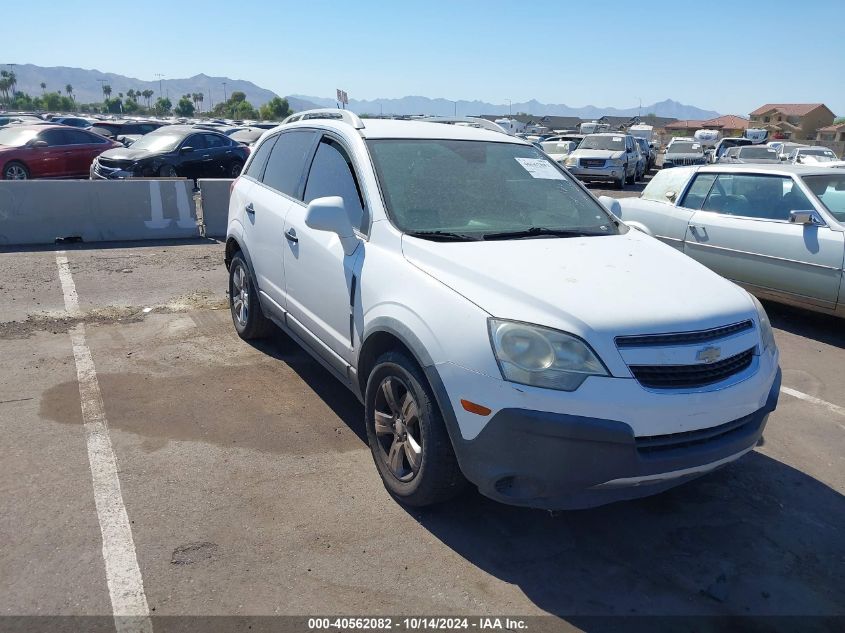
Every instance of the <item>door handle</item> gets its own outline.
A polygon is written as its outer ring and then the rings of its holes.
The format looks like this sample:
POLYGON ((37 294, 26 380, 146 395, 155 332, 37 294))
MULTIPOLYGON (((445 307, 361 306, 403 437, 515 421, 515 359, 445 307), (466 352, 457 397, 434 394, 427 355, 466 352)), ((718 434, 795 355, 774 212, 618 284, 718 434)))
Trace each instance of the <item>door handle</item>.
POLYGON ((698 225, 693 225, 689 225, 690 230, 696 238, 701 238, 702 234, 706 240, 707 234, 706 227, 698 225), (702 231, 700 236, 699 231, 702 231))
POLYGON ((250 215, 254 215, 255 211, 254 207, 252 203, 248 203, 245 207, 245 211, 250 215))
POLYGON ((298 243, 298 238, 294 229, 290 228, 289 230, 285 232, 285 236, 290 242, 294 243, 298 243))
POLYGON ((206 154, 207 155, 203 155, 203 159, 209 159, 210 157, 210 155, 206 154))

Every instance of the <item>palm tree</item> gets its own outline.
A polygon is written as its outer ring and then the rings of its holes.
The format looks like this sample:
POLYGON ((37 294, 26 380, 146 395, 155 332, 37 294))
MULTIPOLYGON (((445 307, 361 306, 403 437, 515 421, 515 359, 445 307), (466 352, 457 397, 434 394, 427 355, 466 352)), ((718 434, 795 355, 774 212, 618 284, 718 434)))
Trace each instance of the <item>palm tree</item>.
POLYGON ((2 76, 0 76, 0 94, 2 94, 5 101, 9 101, 9 97, 8 92, 9 90, 8 75, 7 71, 2 71, 2 76))
POLYGON ((131 88, 126 92, 128 99, 134 101, 136 96, 134 89, 131 88))
POLYGON ((204 96, 202 92, 198 92, 200 93, 197 93, 197 98, 200 105, 200 111, 203 109, 201 108, 204 98, 204 96))
POLYGON ((104 84, 102 90, 103 88, 103 93, 106 99, 108 99, 112 91, 112 89, 110 85, 106 84, 104 84))
POLYGON ((46 94, 46 83, 44 82, 39 83, 43 93, 44 94, 46 94))
POLYGON ((71 84, 67 84, 65 87, 65 91, 68 96, 73 100, 75 100, 73 96, 73 88, 71 84))
POLYGON ((146 89, 141 93, 142 95, 146 100, 147 104, 147 108, 151 107, 150 106, 150 100, 154 93, 154 91, 150 89, 146 89))
POLYGON ((8 78, 10 90, 11 90, 12 94, 14 94, 17 82, 16 79, 16 75, 13 71, 9 71, 8 74, 8 78))

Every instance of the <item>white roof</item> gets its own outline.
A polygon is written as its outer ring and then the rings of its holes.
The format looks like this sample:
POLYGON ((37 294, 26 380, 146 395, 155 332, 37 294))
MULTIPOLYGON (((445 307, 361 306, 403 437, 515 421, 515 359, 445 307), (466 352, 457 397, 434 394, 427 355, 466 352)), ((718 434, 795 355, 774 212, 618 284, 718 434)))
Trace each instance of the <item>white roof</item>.
POLYGON ((800 176, 819 175, 831 175, 831 169, 824 167, 815 167, 806 165, 788 164, 719 164, 699 167, 698 170, 702 172, 730 172, 755 173, 781 175, 796 175, 800 176))

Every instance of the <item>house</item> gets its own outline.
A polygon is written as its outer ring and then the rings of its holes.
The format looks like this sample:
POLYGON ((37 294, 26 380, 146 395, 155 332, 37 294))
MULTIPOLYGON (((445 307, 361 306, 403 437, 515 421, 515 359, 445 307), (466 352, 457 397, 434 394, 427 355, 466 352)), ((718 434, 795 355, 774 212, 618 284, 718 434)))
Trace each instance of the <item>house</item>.
POLYGON ((830 141, 845 142, 845 123, 839 123, 820 128, 817 133, 816 140, 821 141, 830 141))
POLYGON ((730 137, 743 136, 745 131, 749 126, 749 120, 735 115, 723 115, 712 119, 702 120, 679 120, 665 125, 665 131, 673 136, 692 136, 698 130, 703 129, 716 130, 720 131, 723 137, 730 137))
POLYGON ((766 104, 750 113, 750 127, 769 130, 771 137, 797 140, 815 140, 820 128, 831 126, 834 120, 834 114, 828 107, 821 103, 810 104, 766 104))

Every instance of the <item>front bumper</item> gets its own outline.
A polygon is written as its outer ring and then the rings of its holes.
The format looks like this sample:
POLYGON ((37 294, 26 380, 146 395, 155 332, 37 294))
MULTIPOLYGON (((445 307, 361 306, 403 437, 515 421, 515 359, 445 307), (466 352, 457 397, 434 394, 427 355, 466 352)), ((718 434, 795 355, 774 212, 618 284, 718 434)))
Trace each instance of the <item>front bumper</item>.
POLYGON ((581 180, 610 181, 617 181, 625 177, 625 169, 624 165, 616 166, 594 167, 586 167, 580 165, 567 168, 570 173, 581 180))
MULTIPOLYGON (((756 408, 737 414, 738 409, 729 405, 731 395, 722 393, 714 403, 723 401, 725 405, 718 413, 736 416, 722 418, 709 425, 682 432, 668 432, 651 435, 635 434, 632 425, 613 419, 512 407, 499 409, 471 440, 455 432, 455 412, 449 405, 444 384, 435 377, 432 383, 448 424, 458 460, 464 474, 486 496, 508 504, 547 509, 572 509, 592 507, 617 501, 648 496, 684 483, 733 461, 752 449, 761 437, 769 414, 776 408, 781 382, 781 371, 775 365, 759 396, 756 408)), ((681 411, 668 405, 662 415, 682 417, 681 411)))

